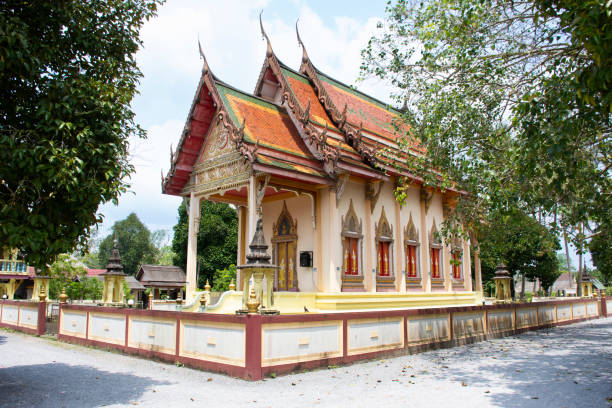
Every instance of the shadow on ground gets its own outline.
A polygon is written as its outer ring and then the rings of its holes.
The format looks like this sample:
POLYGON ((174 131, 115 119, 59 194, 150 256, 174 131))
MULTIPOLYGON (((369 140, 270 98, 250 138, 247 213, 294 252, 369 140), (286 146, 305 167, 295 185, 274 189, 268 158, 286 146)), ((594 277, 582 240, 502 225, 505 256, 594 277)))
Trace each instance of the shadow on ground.
POLYGON ((605 397, 612 397, 612 348, 608 344, 609 335, 612 330, 612 320, 596 326, 587 325, 578 328, 570 326, 542 330, 508 338, 496 345, 494 351, 485 351, 477 344, 468 345, 444 356, 434 352, 429 355, 444 368, 445 363, 451 366, 447 373, 434 375, 444 379, 451 378, 465 383, 469 386, 494 387, 500 384, 500 377, 508 389, 506 393, 490 393, 490 401, 492 405, 506 408, 519 407, 600 407, 607 406, 605 397), (478 370, 465 370, 452 362, 455 358, 480 361, 486 363, 479 366, 478 370))
POLYGON ((47 364, 15 366, 0 369, 0 407, 39 407, 92 408, 106 405, 121 404, 129 405, 131 401, 138 400, 144 392, 153 387, 170 383, 153 380, 149 378, 104 371, 84 366, 74 366, 61 363, 51 363, 47 364))
POLYGON ((1 336, 0 334, 0 345, 4 344, 5 342, 6 344, 6 336, 1 336))

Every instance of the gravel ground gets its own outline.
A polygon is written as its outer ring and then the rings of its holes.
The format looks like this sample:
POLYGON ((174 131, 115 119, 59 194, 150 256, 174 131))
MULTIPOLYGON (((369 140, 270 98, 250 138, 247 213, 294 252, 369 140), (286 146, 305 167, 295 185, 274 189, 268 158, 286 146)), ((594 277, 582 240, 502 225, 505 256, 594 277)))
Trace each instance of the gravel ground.
POLYGON ((612 319, 607 318, 448 349, 284 376, 251 382, 129 356, 60 343, 52 340, 0 330, 0 407, 120 407, 137 405, 147 407, 352 407, 486 407, 610 407, 612 403, 612 319))

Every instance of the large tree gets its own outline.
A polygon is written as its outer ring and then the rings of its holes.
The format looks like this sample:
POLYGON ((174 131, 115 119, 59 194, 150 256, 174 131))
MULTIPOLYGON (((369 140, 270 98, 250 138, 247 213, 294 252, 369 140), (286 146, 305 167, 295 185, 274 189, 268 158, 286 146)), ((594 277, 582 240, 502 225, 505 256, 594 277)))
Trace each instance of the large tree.
POLYGON ((116 222, 112 228, 113 232, 104 239, 100 244, 98 253, 99 259, 99 264, 105 267, 108 262, 115 237, 116 235, 118 249, 122 260, 123 272, 129 275, 135 275, 138 271, 139 266, 143 264, 155 264, 158 258, 158 251, 152 241, 152 234, 148 229, 138 218, 133 212, 126 219, 116 222))
MULTIPOLYGON (((230 266, 236 263, 237 247, 238 220, 235 209, 226 204, 203 200, 201 204, 200 223, 197 240, 197 262, 199 273, 198 287, 203 287, 207 279, 211 285, 215 285, 214 279, 216 270, 231 270, 230 266)), ((174 235, 172 249, 175 253, 174 264, 185 268, 187 259, 188 223, 188 217, 185 205, 181 203, 178 210, 178 222, 174 228, 174 235)))
POLYGON ((483 282, 491 282, 496 268, 500 261, 505 263, 512 276, 520 272, 527 278, 533 280, 538 278, 546 291, 551 287, 560 274, 559 265, 555 252, 560 248, 558 238, 547 229, 531 217, 520 210, 500 211, 492 213, 486 221, 480 225, 477 232, 480 244, 483 282))
POLYGON ((387 18, 364 51, 363 76, 374 75, 389 80, 395 87, 396 102, 407 107, 401 121, 411 124, 411 131, 403 141, 407 147, 415 137, 429 153, 423 157, 409 155, 411 164, 428 176, 425 182, 445 186, 452 181, 471 194, 459 204, 458 213, 466 223, 477 223, 491 211, 525 207, 556 228, 563 225, 574 239, 575 244, 581 252, 585 245, 582 225, 610 225, 612 221, 612 140, 610 136, 612 104, 612 8, 607 0, 399 0, 389 3, 387 18), (423 171, 431 168, 439 169, 437 173, 423 171))
POLYGON ((612 230, 605 227, 603 227, 594 233, 589 244, 589 249, 592 256, 593 265, 597 268, 597 275, 601 277, 605 285, 610 285, 612 282, 612 230))
POLYGON ((137 91, 137 86, 141 73, 136 65, 135 55, 141 45, 138 34, 144 22, 154 15, 160 0, 68 0, 48 2, 42 1, 1 0, 0 5, 0 152, 0 241, 7 246, 20 249, 30 263, 45 270, 58 254, 71 251, 79 244, 84 244, 89 231, 102 218, 96 212, 100 204, 116 200, 127 187, 125 179, 134 170, 128 160, 128 138, 145 137, 145 132, 136 124, 130 104, 137 91))

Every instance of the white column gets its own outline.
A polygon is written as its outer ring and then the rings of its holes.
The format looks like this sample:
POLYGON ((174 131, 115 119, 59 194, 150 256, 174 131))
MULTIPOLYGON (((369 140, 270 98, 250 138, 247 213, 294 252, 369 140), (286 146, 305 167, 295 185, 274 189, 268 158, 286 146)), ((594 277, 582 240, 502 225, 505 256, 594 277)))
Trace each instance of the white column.
POLYGON ((248 204, 247 229, 246 241, 245 243, 247 248, 250 243, 252 239, 255 232, 256 225, 257 219, 257 182, 255 176, 251 176, 249 179, 248 192, 248 199, 247 206, 248 204))
POLYGON ((429 267, 430 261, 429 252, 429 244, 427 227, 426 220, 426 207, 425 202, 422 198, 420 201, 420 239, 421 243, 420 248, 420 266, 422 281, 423 292, 431 292, 431 284, 429 267))
POLYGON ((190 195, 189 208, 188 235, 186 273, 187 282, 186 289, 187 301, 190 301, 194 299, 197 286, 197 278, 196 274, 197 262, 197 236, 199 227, 200 215, 200 198, 195 196, 193 192, 190 195))

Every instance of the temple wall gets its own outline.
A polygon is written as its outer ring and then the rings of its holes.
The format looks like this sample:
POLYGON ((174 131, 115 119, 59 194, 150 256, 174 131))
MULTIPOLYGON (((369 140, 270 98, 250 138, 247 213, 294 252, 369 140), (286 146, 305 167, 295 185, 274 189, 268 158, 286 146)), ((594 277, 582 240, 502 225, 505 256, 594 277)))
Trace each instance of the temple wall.
POLYGON ((394 187, 393 181, 384 182, 384 183, 377 202, 372 212, 371 233, 371 239, 372 243, 369 255, 371 260, 371 268, 370 273, 374 282, 372 291, 376 291, 375 281, 378 257, 375 238, 376 236, 376 226, 380 221, 383 208, 384 208, 387 220, 393 231, 393 237, 394 241, 390 249, 392 261, 390 261, 392 275, 401 277, 402 269, 397 270, 397 263, 396 261, 398 256, 396 247, 397 241, 399 237, 397 229, 396 220, 394 187))
MULTIPOLYGON (((349 180, 337 206, 337 218, 334 223, 337 229, 328 241, 324 241, 324 245, 329 245, 332 249, 332 260, 334 267, 331 271, 330 292, 337 292, 341 291, 342 277, 341 279, 343 261, 342 256, 342 242, 341 238, 342 224, 342 218, 346 216, 352 199, 355 212, 362 224, 362 232, 363 236, 361 244, 361 251, 362 257, 360 261, 360 267, 363 273, 365 282, 370 276, 368 267, 370 261, 367 257, 368 249, 368 242, 367 219, 365 199, 365 184, 349 180)), ((330 205, 335 205, 335 200, 330 200, 330 205)), ((372 241, 374 236, 370 234, 372 241)))
MULTIPOLYGON (((396 234, 401 243, 402 253, 400 258, 401 262, 401 271, 404 275, 407 268, 406 263, 404 235, 404 230, 408 224, 411 216, 418 235, 420 245, 423 246, 424 244, 421 239, 422 235, 420 205, 420 188, 412 185, 406 192, 407 196, 403 206, 400 209, 400 230, 396 234)), ((421 277, 423 273, 420 263, 421 255, 421 247, 419 247, 417 251, 417 260, 418 276, 421 277)), ((405 291, 405 277, 404 277, 401 290, 405 291)), ((411 289, 421 291, 421 286, 417 289, 411 289)))
POLYGON ((0 300, 0 327, 5 327, 17 330, 31 334, 43 335, 46 330, 46 321, 45 317, 46 309, 46 303, 42 302, 12 301, 13 300, 0 300))

